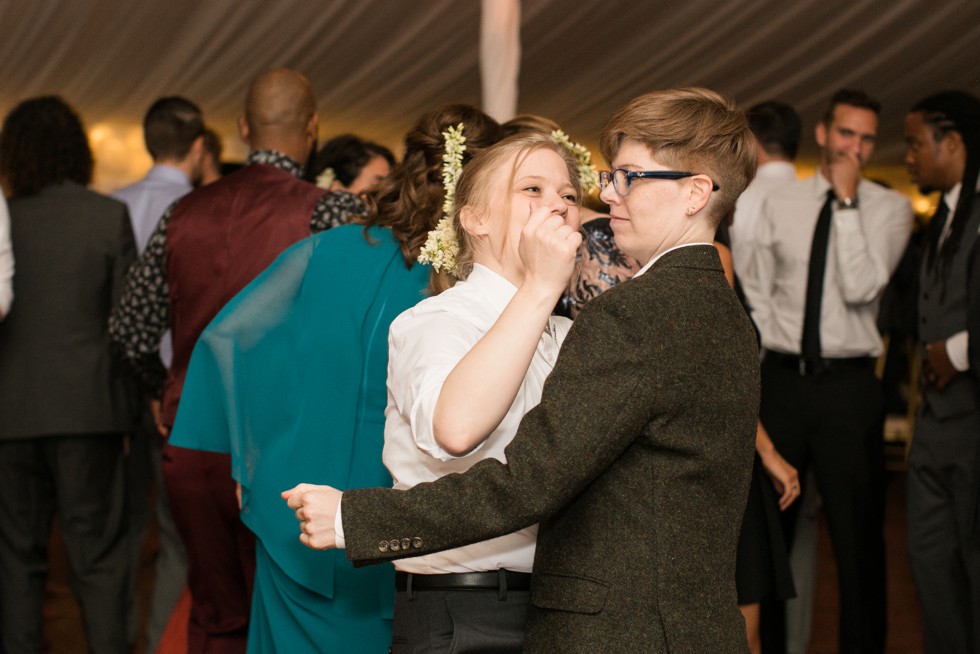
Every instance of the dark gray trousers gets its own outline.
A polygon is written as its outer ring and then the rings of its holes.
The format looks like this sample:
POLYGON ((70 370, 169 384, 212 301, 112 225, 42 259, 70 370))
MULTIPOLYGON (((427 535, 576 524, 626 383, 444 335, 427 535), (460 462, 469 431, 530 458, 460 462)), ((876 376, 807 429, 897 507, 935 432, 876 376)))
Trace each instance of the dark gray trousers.
POLYGON ((519 654, 522 650, 530 591, 507 591, 503 599, 496 590, 415 590, 410 592, 396 592, 395 602, 391 654, 471 654, 486 653, 505 654, 510 653, 519 654))
POLYGON ((980 471, 976 470, 977 450, 980 445, 980 413, 975 412, 941 421, 925 406, 919 416, 909 457, 907 501, 908 511, 908 547, 911 569, 922 609, 924 650, 928 654, 980 654, 980 542, 970 534, 972 501, 980 478, 980 471))
POLYGON ((110 654, 127 652, 125 621, 126 584, 128 571, 124 532, 126 498, 124 484, 122 437, 116 433, 32 438, 0 441, 0 616, 4 654, 35 654, 42 651, 42 605, 48 568, 48 548, 53 516, 57 513, 72 572, 71 586, 79 601, 89 651, 110 654))
POLYGON ((130 577, 127 599, 128 608, 127 627, 128 640, 131 645, 136 643, 141 610, 137 589, 138 575, 144 546, 152 519, 155 515, 158 527, 158 549, 156 553, 154 579, 146 635, 146 652, 155 652, 175 606, 187 584, 187 554, 171 514, 167 495, 163 486, 162 463, 163 437, 158 433, 148 406, 145 402, 140 424, 133 434, 126 463, 126 477, 129 499, 127 535, 130 577))

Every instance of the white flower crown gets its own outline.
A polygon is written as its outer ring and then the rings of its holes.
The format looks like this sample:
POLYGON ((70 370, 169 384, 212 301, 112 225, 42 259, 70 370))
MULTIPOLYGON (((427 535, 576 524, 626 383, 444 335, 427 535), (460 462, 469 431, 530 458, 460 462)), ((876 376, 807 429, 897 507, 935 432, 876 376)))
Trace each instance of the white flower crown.
POLYGON ((588 149, 580 144, 571 141, 568 135, 561 130, 558 129, 551 132, 551 137, 554 142, 568 149, 574 155, 578 162, 578 176, 583 192, 590 193, 599 188, 599 178, 597 168, 591 164, 591 154, 588 149))
POLYGON ((431 264, 436 272, 445 269, 449 274, 457 275, 456 258, 459 251, 459 246, 452 220, 452 215, 456 185, 462 172, 463 154, 466 148, 463 132, 464 125, 462 122, 454 127, 450 127, 442 133, 444 144, 442 175, 444 192, 443 217, 434 229, 430 231, 417 259, 421 264, 431 264))

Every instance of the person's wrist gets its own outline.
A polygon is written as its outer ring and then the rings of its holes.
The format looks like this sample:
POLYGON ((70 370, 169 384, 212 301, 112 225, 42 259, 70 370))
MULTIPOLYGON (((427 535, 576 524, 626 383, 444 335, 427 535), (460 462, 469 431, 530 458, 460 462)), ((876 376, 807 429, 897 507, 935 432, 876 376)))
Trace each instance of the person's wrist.
POLYGON ((843 197, 839 196, 836 203, 836 208, 839 210, 851 210, 859 208, 859 203, 856 194, 845 194, 843 197))

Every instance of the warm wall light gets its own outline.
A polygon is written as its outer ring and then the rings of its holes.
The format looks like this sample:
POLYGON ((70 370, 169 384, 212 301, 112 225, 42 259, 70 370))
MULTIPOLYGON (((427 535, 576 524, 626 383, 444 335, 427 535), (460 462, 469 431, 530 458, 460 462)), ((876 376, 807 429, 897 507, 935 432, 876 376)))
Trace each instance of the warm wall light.
POLYGON ((138 124, 97 123, 89 129, 89 138, 95 161, 95 166, 93 187, 100 192, 107 193, 141 178, 152 165, 151 159, 145 149, 142 132, 142 126, 138 124))

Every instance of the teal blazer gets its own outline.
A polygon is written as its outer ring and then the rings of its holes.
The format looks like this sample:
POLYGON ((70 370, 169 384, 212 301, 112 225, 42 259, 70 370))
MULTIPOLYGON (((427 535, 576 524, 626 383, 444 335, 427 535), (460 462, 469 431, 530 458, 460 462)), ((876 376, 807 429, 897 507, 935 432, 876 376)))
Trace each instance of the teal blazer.
POLYGON ((389 645, 394 583, 391 565, 372 570, 354 570, 341 553, 312 551, 299 543, 296 519, 279 494, 303 481, 346 488, 392 485, 381 458, 386 400, 387 334, 391 320, 423 298, 429 270, 422 266, 408 267, 390 230, 371 228, 350 225, 329 230, 293 245, 224 308, 202 334, 194 350, 170 441, 172 445, 232 454, 232 475, 243 487, 242 519, 257 536, 259 547, 249 651, 296 651, 381 652, 389 645))
POLYGON ((541 404, 527 414, 506 453, 507 463, 483 460, 468 471, 405 491, 368 489, 345 492, 342 503, 347 556, 358 565, 447 549, 507 533, 540 521, 525 645, 525 652, 692 652, 747 652, 746 635, 735 592, 735 551, 749 483, 759 403, 759 366, 755 332, 724 275, 717 252, 710 245, 695 245, 668 252, 645 273, 590 300, 575 321, 544 389, 541 404))

